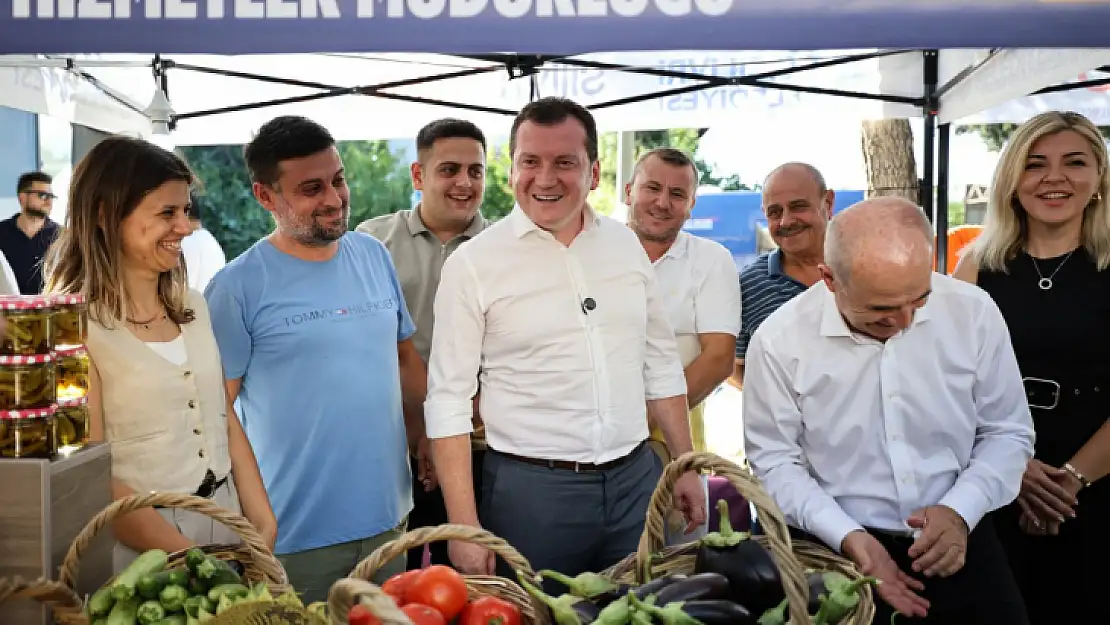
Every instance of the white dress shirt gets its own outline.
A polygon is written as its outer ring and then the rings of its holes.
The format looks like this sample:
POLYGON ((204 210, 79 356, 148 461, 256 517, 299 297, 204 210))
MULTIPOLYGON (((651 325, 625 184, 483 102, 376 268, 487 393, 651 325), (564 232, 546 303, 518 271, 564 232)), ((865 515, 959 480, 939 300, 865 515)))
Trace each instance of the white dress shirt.
POLYGON ((425 416, 428 437, 441 438, 472 432, 472 399, 481 381, 480 409, 490 449, 532 458, 601 463, 625 456, 648 437, 645 401, 684 395, 686 386, 674 336, 655 282, 654 271, 636 235, 623 224, 587 211, 584 229, 567 248, 535 225, 518 206, 507 216, 458 248, 445 262, 434 306, 434 325, 425 416), (583 304, 589 298, 595 305, 591 311, 583 304))
POLYGON ((673 244, 654 264, 657 279, 679 347, 683 365, 686 366, 700 354, 699 334, 722 333, 737 336, 741 328, 741 295, 738 272, 731 254, 724 246, 714 241, 680 231, 673 244))
POLYGON ((973 530, 985 514, 1011 502, 1017 497, 1024 469, 1034 450, 1032 419, 1006 325, 995 303, 979 288, 944 275, 933 274, 931 295, 907 329, 884 343, 850 332, 824 282, 818 283, 774 312, 753 335, 747 354, 743 408, 747 454, 751 464, 788 523, 813 534, 837 550, 846 534, 862 527, 909 534, 905 520, 917 509, 938 504, 953 508, 973 530))
POLYGON ((184 238, 181 243, 182 251, 184 255, 188 278, 189 287, 203 293, 211 279, 226 265, 226 256, 218 241, 207 229, 199 228, 184 238))

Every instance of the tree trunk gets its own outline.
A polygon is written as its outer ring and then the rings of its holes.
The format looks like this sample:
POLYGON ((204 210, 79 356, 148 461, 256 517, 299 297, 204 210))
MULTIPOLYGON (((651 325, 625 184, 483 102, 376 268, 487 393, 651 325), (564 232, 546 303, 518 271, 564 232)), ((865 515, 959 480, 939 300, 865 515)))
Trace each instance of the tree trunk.
POLYGON ((864 121, 862 125, 862 147, 868 187, 866 197, 900 196, 919 204, 919 182, 916 167, 912 129, 908 119, 885 119, 887 120, 864 121))

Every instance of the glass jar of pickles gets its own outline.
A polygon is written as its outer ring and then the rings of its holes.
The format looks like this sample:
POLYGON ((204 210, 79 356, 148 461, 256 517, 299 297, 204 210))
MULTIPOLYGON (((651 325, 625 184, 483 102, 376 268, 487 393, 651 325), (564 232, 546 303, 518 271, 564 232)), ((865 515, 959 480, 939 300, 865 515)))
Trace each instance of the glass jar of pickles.
POLYGON ((89 389, 89 359, 86 347, 82 346, 60 348, 55 351, 56 365, 56 397, 58 401, 87 396, 89 389))
POLYGON ((0 338, 0 355, 33 355, 50 353, 54 346, 51 299, 47 297, 6 295, 0 297, 0 315, 6 319, 6 331, 0 338))
POLYGON ((87 344, 88 336, 88 311, 86 301, 82 294, 68 294, 66 295, 54 295, 51 301, 53 309, 53 324, 54 344, 55 350, 87 344))
POLYGON ((38 458, 49 459, 55 455, 57 449, 53 434, 54 405, 44 408, 25 410, 14 410, 0 411, 0 458, 38 458))
POLYGON ((54 439, 59 453, 67 454, 83 447, 89 442, 89 425, 87 405, 88 400, 86 396, 72 399, 59 399, 53 422, 54 434, 54 439))
POLYGON ((56 400, 55 366, 53 354, 39 354, 27 356, 0 355, 0 411, 24 410, 42 408, 53 405, 56 400))

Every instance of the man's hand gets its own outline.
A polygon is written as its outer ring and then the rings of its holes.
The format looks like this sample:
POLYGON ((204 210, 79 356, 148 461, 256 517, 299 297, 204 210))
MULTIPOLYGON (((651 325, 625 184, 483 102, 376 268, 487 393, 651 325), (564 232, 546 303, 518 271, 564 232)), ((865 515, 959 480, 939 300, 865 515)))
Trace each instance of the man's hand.
POLYGON ((417 460, 418 478, 421 482, 426 492, 430 492, 438 486, 438 481, 432 460, 430 441, 425 437, 421 437, 417 443, 414 455, 417 460))
POLYGON ((482 546, 460 541, 449 541, 449 556, 454 567, 464 574, 475 575, 493 575, 495 570, 495 554, 482 546))
POLYGON ((916 593, 924 589, 923 584, 899 569, 887 551, 879 541, 862 529, 847 534, 841 545, 841 552, 848 556, 857 566, 863 575, 877 578, 880 582, 876 589, 880 597, 889 605, 899 613, 909 617, 924 618, 930 606, 929 602, 916 593))
POLYGON ((959 514, 947 506, 935 505, 914 512, 906 522, 910 527, 922 531, 908 551, 909 556, 914 559, 913 570, 928 577, 947 577, 957 572, 964 566, 967 548, 968 526, 959 514))
POLYGON ((691 533, 706 522, 705 495, 704 487, 699 475, 691 470, 681 475, 675 483, 674 492, 674 508, 682 513, 687 522, 686 534, 691 533))
POLYGON ((1074 518, 1075 514, 1074 506, 1077 504, 1076 495, 1078 488, 1071 490, 1065 486, 1072 477, 1065 469, 1052 467, 1035 459, 1029 462, 1023 476, 1019 499, 1023 511, 1028 509, 1033 517, 1040 519, 1043 525, 1046 521, 1064 522, 1065 518, 1074 518))

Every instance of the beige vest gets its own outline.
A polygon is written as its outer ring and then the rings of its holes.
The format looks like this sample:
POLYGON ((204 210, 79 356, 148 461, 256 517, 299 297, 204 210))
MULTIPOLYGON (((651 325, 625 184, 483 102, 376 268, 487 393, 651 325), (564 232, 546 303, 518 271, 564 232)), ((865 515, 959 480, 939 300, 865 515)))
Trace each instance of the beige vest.
POLYGON ((190 291, 188 304, 197 318, 181 327, 188 358, 184 366, 175 365, 151 349, 121 323, 110 329, 94 322, 89 323, 88 352, 101 377, 101 399, 106 440, 111 443, 113 477, 141 493, 152 491, 195 493, 209 468, 220 479, 230 472, 226 399, 222 367, 206 304, 200 293, 190 291))

